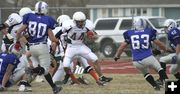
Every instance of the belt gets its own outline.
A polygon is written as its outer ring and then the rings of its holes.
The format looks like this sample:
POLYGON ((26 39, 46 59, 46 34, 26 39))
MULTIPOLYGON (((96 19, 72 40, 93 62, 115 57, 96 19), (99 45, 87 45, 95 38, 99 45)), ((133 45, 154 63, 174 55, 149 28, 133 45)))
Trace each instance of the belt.
POLYGON ((36 43, 29 43, 29 46, 37 45, 42 44, 48 44, 45 42, 38 42, 36 43))

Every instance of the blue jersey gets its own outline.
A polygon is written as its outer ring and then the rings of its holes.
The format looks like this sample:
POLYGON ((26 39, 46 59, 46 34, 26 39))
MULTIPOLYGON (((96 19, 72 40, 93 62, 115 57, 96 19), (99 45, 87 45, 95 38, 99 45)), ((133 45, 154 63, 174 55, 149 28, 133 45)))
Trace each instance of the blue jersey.
POLYGON ((0 82, 1 84, 4 75, 8 66, 8 64, 10 64, 14 65, 14 67, 13 72, 14 70, 20 62, 18 58, 15 54, 11 53, 11 54, 3 52, 4 53, 0 53, 0 82))
POLYGON ((168 39, 170 42, 172 47, 175 49, 176 45, 179 44, 180 44, 180 30, 176 28, 172 29, 168 32, 168 39))
POLYGON ((31 43, 43 42, 46 43, 47 41, 48 33, 48 29, 54 29, 56 25, 56 21, 51 17, 50 16, 42 15, 31 13, 24 15, 23 18, 23 24, 26 24, 28 26, 27 30, 29 35, 28 42, 31 43))
POLYGON ((151 41, 155 40, 156 38, 156 33, 157 31, 151 28, 147 28, 143 30, 129 30, 123 33, 124 38, 126 43, 127 43, 131 45, 131 49, 133 60, 136 61, 141 60, 151 55, 152 55, 151 46, 151 41))

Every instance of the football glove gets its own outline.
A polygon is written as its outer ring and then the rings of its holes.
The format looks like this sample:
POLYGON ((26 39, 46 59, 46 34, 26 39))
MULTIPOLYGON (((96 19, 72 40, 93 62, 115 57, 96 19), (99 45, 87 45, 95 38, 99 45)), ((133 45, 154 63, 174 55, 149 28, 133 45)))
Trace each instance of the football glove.
POLYGON ((121 58, 117 57, 114 57, 114 60, 116 61, 121 58))
POLYGON ((161 53, 161 51, 157 49, 153 49, 152 51, 153 55, 160 55, 161 53))

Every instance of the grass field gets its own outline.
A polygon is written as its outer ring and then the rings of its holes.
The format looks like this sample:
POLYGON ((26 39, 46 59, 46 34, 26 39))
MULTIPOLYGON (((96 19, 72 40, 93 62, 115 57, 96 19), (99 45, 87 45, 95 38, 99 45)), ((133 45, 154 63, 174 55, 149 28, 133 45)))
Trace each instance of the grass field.
MULTIPOLYGON (((63 90, 58 94, 164 94, 165 90, 166 89, 161 89, 161 91, 154 91, 154 89, 146 82, 141 74, 105 74, 105 75, 113 77, 113 80, 109 83, 108 83, 104 86, 98 86, 95 82, 90 76, 86 74, 86 78, 90 81, 90 84, 88 85, 82 85, 84 84, 78 85, 63 85, 63 90)), ((14 86, 8 89, 8 91, 2 92, 0 93, 3 94, 53 94, 51 89, 47 82, 38 83, 34 82, 33 81, 32 86, 33 91, 31 92, 25 92, 27 93, 21 92, 17 92, 17 86, 14 86)), ((157 79, 159 77, 155 74, 152 75, 157 79)))

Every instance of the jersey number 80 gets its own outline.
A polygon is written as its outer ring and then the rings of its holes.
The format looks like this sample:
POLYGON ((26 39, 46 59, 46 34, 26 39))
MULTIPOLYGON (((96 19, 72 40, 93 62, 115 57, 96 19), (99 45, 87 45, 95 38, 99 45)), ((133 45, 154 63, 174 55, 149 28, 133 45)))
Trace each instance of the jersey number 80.
POLYGON ((29 23, 29 27, 27 28, 29 28, 29 32, 31 36, 37 36, 35 37, 40 38, 44 36, 46 32, 47 28, 47 25, 43 23, 38 23, 34 21, 30 21, 29 23), (37 27, 37 32, 36 30, 37 27))

